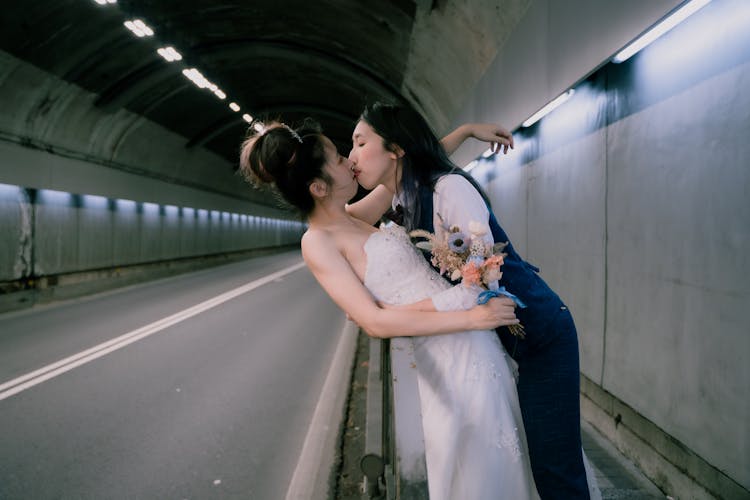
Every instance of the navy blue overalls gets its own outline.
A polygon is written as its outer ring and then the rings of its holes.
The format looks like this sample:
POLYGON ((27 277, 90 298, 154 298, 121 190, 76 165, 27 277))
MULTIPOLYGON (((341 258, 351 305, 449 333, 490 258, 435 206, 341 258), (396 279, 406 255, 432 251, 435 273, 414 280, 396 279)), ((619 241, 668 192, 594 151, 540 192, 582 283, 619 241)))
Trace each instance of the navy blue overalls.
MULTIPOLYGON (((570 311, 553 290, 537 274, 539 269, 522 260, 490 209, 490 226, 495 242, 507 242, 500 284, 523 301, 527 308, 516 308, 516 314, 526 333, 524 340, 512 335, 506 327, 497 328, 498 336, 509 354, 519 363, 518 394, 529 450, 533 474, 538 491, 543 500, 560 499, 590 499, 582 456, 580 435, 579 364, 577 332, 570 311)), ((427 187, 419 187, 420 211, 417 227, 433 233, 433 191, 427 187)))

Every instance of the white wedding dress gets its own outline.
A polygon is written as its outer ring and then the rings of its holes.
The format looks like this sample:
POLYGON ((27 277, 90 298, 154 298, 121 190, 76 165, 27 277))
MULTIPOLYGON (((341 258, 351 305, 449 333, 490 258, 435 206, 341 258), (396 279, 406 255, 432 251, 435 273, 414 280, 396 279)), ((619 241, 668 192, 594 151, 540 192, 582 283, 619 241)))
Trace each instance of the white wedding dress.
MULTIPOLYGON (((425 447, 429 494, 431 500, 475 500, 496 499, 521 500, 538 498, 531 471, 516 388, 514 361, 508 356, 494 331, 460 331, 451 334, 413 338, 425 447)), ((454 287, 441 278, 412 244, 404 229, 399 226, 391 226, 372 234, 364 246, 367 257, 365 285, 378 300, 393 304, 408 304, 432 297, 437 310, 467 309, 476 303, 477 291, 460 286, 454 287)))

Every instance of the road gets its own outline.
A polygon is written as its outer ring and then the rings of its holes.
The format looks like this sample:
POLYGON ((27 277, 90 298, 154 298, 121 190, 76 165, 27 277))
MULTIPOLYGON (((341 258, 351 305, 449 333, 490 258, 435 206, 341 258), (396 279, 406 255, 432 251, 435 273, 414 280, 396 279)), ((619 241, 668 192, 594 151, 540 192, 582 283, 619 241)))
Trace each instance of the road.
POLYGON ((82 299, 0 316, 0 402, 0 499, 62 498, 131 499, 283 498, 294 470, 344 323, 344 316, 303 267, 261 284, 255 281, 301 262, 299 252, 286 252, 139 285, 82 299), (253 281, 257 287, 196 313, 193 307, 253 281), (25 382, 22 376, 66 358, 57 375, 54 370, 25 382), (129 343, 116 344, 105 355, 107 342, 130 334, 129 343), (76 354, 91 349, 90 358, 75 359, 76 354), (30 386, 10 395, 13 389, 23 387, 19 380, 30 386), (133 341, 140 328, 145 337, 133 341))

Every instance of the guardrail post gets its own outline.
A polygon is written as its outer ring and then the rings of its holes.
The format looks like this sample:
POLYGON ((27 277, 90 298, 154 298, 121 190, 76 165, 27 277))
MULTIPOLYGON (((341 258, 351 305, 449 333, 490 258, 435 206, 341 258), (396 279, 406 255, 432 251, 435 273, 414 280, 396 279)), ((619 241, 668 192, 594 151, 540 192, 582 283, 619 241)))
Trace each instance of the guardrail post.
POLYGON ((360 468, 365 476, 364 499, 420 500, 429 498, 418 382, 412 338, 394 338, 390 340, 370 339, 365 438, 365 452, 360 461, 360 468))
MULTIPOLYGON (((390 339, 390 369, 392 393, 391 430, 393 466, 393 487, 394 498, 414 500, 428 499, 427 475, 417 372, 412 338, 403 337, 390 339)), ((389 488, 389 499, 391 493, 389 488)))
POLYGON ((383 373, 387 373, 383 366, 386 356, 382 345, 388 341, 373 338, 369 338, 369 364, 367 384, 365 443, 365 452, 360 461, 360 468, 365 476, 365 498, 372 499, 382 499, 381 483, 385 468, 384 419, 386 408, 384 404, 384 388, 383 373))

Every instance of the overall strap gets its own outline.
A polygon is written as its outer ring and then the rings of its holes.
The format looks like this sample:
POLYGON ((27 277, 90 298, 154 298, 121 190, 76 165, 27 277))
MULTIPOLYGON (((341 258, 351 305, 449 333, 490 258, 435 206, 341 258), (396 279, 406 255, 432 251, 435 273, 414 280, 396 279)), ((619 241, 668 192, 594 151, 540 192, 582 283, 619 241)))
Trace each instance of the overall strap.
POLYGON ((433 199, 433 191, 429 186, 421 185, 418 188, 419 212, 419 216, 417 220, 417 228, 425 230, 434 234, 433 199))

